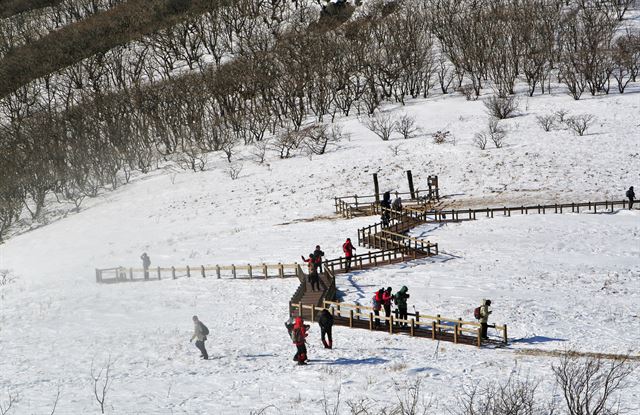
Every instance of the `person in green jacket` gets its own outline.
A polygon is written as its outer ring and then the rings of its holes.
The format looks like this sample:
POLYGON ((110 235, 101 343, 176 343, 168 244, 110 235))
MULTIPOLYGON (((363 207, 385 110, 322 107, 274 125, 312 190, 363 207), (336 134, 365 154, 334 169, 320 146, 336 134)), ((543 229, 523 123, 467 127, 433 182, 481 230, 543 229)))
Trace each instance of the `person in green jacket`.
POLYGON ((489 310, 492 300, 484 299, 480 308, 481 335, 482 339, 488 339, 487 332, 489 315, 493 312, 489 310))
MULTIPOLYGON (((411 296, 407 293, 408 289, 406 286, 402 286, 402 287, 394 296, 394 300, 397 306, 398 310, 398 314, 399 319, 404 319, 405 321, 408 317, 407 306, 407 299, 411 296)), ((406 322, 402 324, 406 326, 406 322)))

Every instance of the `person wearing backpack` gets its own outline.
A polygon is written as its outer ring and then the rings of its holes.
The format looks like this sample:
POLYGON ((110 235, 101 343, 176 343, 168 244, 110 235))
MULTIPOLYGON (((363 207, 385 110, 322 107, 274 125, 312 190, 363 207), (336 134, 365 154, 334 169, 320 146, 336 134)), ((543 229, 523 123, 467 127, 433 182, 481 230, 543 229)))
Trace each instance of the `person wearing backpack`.
POLYGON ((332 327, 334 323, 334 319, 331 313, 328 310, 324 309, 319 313, 318 323, 320 327, 321 331, 321 339, 323 344, 325 348, 332 349, 332 327), (325 335, 328 338, 325 341, 325 335))
POLYGON ((381 209, 381 216, 382 222, 384 227, 388 227, 390 222, 390 214, 389 210, 391 209, 391 196, 389 191, 388 191, 383 194, 383 199, 380 203, 381 209))
POLYGON ((315 257, 312 252, 307 260, 301 255, 302 260, 308 264, 308 280, 311 286, 311 291, 316 291, 316 286, 318 291, 320 290, 319 279, 319 275, 316 268, 315 257))
POLYGON ((391 293, 393 288, 389 287, 383 292, 382 297, 383 306, 385 313, 386 318, 387 317, 386 323, 388 326, 389 322, 389 319, 391 315, 391 305, 393 297, 391 293))
POLYGON ((192 319, 194 323, 194 332, 190 340, 191 343, 195 339, 197 339, 195 345, 201 351, 201 356, 204 360, 208 360, 208 354, 205 346, 205 342, 209 333, 208 329, 198 318, 195 314, 192 319))
MULTIPOLYGON (((399 319, 407 320, 408 318, 407 303, 407 299, 411 296, 407 293, 408 289, 405 285, 394 295, 394 300, 397 306, 398 310, 398 314, 399 319)), ((403 327, 407 325, 406 323, 402 323, 403 327)))
POLYGON ((374 325, 376 328, 380 326, 379 314, 383 304, 383 298, 384 288, 379 289, 374 295, 372 299, 372 302, 374 313, 376 317, 374 323, 374 325))
POLYGON ((474 310, 474 317, 480 321, 481 325, 481 339, 488 339, 487 332, 489 315, 493 312, 488 309, 491 304, 491 300, 483 299, 482 305, 474 310))
POLYGON ((345 272, 349 272, 351 268, 351 261, 354 255, 354 251, 357 249, 352 245, 350 238, 347 238, 345 242, 342 247, 343 251, 345 255, 345 272))
POLYGON ((293 328, 291 332, 291 338, 297 349, 296 355, 294 356, 294 360, 297 360, 298 365, 306 365, 307 355, 306 343, 307 331, 310 326, 304 324, 302 317, 296 317, 294 323, 293 328))
POLYGON ((630 211, 633 207, 634 202, 635 198, 635 195, 633 186, 632 186, 627 190, 626 195, 626 196, 629 200, 629 209, 630 211))

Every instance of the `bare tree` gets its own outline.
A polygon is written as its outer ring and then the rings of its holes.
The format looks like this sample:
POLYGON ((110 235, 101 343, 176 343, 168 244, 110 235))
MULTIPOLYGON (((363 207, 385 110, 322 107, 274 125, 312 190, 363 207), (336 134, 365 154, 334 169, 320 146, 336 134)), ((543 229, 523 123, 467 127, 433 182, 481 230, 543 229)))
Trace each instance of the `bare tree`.
POLYGON ((538 123, 543 129, 544 131, 549 132, 553 127, 555 123, 555 116, 552 114, 547 114, 549 115, 545 115, 537 116, 536 119, 538 123))
POLYGON ((496 118, 490 118, 488 124, 488 130, 489 136, 494 144, 496 148, 500 148, 503 146, 504 140, 506 136, 506 130, 499 125, 499 120, 496 118))
POLYGON ((575 134, 579 136, 583 136, 589 127, 592 125, 595 120, 595 116, 591 114, 582 114, 574 116, 565 119, 565 123, 575 134))
POLYGON ((395 131, 402 135, 403 139, 407 139, 415 137, 420 130, 420 128, 416 126, 416 122, 415 118, 407 114, 403 114, 396 122, 396 127, 395 131))
POLYGON ((628 378, 637 367, 626 357, 619 360, 606 361, 592 357, 583 358, 568 352, 562 358, 559 364, 552 366, 556 381, 564 397, 568 413, 572 415, 613 415, 622 413, 617 405, 616 395, 628 386, 628 378))
POLYGON ((493 96, 483 101, 489 115, 498 119, 504 119, 513 116, 514 112, 518 109, 519 103, 517 98, 513 96, 501 97, 497 96, 493 96))
POLYGON ((364 123, 365 126, 384 141, 388 141, 391 135, 396 129, 397 122, 387 113, 377 112, 372 116, 366 119, 364 123))
POLYGON ((483 132, 479 132, 474 135, 473 141, 474 143, 479 149, 484 150, 486 149, 486 146, 488 142, 487 134, 483 132))
POLYGON ((110 377, 112 365, 113 363, 110 355, 106 363, 106 364, 97 371, 94 367, 94 361, 92 360, 90 371, 91 378, 93 382, 93 391, 96 400, 100 406, 101 412, 103 415, 105 412, 105 405, 108 391, 113 379, 110 377))
POLYGON ((9 414, 9 412, 13 407, 14 404, 18 402, 18 397, 17 395, 13 395, 9 393, 7 401, 1 402, 0 403, 0 415, 5 415, 9 414))

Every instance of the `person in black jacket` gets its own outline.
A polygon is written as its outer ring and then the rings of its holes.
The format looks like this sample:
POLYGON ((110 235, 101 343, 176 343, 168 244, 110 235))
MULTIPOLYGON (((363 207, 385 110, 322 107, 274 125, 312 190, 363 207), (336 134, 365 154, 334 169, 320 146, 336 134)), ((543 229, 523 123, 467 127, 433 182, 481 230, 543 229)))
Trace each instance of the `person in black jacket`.
POLYGON ((313 251, 314 261, 315 270, 319 275, 322 271, 321 267, 324 255, 325 255, 323 251, 321 250, 319 245, 317 245, 314 252, 313 251))
POLYGON ((332 327, 334 323, 334 319, 331 313, 330 314, 328 310, 324 309, 319 314, 318 322, 321 330, 321 339, 323 344, 325 348, 332 349, 332 327), (328 341, 325 339, 325 335, 328 337, 328 341))
POLYGON ((390 214, 389 210, 391 209, 391 196, 389 191, 388 191, 383 194, 383 199, 380 203, 381 209, 381 217, 384 228, 389 226, 390 218, 390 214))
POLYGON ((632 186, 627 190, 626 195, 629 200, 629 209, 631 210, 633 206, 635 198, 635 195, 633 186, 632 186))

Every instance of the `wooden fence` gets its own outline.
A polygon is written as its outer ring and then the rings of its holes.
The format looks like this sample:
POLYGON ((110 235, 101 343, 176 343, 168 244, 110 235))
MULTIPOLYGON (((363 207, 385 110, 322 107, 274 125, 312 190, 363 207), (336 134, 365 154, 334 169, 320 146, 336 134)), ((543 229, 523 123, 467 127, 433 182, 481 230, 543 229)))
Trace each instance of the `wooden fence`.
MULTIPOLYGON (((481 324, 475 321, 466 321, 461 318, 455 319, 442 316, 438 314, 434 316, 417 313, 411 313, 412 319, 401 319, 393 316, 387 317, 383 315, 376 316, 373 307, 325 300, 322 307, 298 303, 291 304, 292 315, 303 314, 313 322, 321 310, 326 309, 333 314, 335 323, 353 328, 362 328, 372 330, 378 330, 383 329, 391 334, 398 333, 406 333, 411 336, 424 337, 429 337, 434 340, 444 340, 456 343, 473 344, 479 347, 485 342, 481 336, 481 324), (377 326, 376 321, 382 322, 377 326)), ((488 325, 498 331, 500 342, 508 344, 507 325, 488 325)))
MULTIPOLYGON (((335 208, 335 212, 346 218, 351 218, 359 216, 368 216, 380 213, 378 200, 382 200, 382 193, 377 200, 375 195, 335 197, 334 200, 335 208)), ((413 204, 420 205, 427 204, 430 200, 428 195, 430 194, 428 190, 416 190, 414 194, 416 198, 412 200, 410 192, 394 192, 394 196, 410 196, 403 201, 404 204, 413 204)))
POLYGON ((303 274, 301 266, 297 263, 291 264, 280 264, 238 265, 193 266, 179 267, 152 267, 147 270, 140 268, 130 268, 120 267, 100 269, 95 269, 96 282, 101 283, 112 283, 132 281, 159 280, 164 278, 171 279, 196 277, 207 278, 205 277, 222 278, 239 278, 248 279, 261 278, 263 279, 275 277, 279 278, 292 277, 299 277, 303 274))

